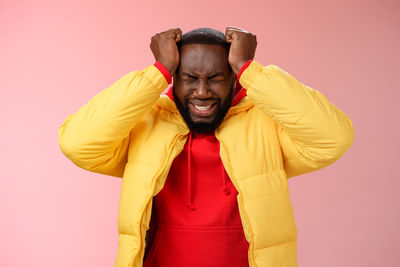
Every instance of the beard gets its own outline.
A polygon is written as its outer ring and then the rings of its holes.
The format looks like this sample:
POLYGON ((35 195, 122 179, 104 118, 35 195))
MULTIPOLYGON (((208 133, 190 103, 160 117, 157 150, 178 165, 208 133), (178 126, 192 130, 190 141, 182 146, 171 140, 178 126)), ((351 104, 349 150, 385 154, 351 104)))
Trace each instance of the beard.
POLYGON ((227 98, 224 102, 219 101, 216 105, 217 105, 214 118, 209 122, 194 122, 191 117, 187 99, 183 104, 177 97, 173 89, 173 94, 176 106, 188 127, 192 132, 199 133, 209 133, 215 131, 222 122, 231 106, 234 95, 234 87, 235 83, 231 86, 230 92, 227 98))

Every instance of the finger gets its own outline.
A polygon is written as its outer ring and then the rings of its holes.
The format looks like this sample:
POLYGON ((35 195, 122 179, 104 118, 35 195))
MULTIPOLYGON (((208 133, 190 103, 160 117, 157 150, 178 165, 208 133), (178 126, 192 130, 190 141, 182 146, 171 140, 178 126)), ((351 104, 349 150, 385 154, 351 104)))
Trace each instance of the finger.
POLYGON ((168 30, 161 33, 162 34, 168 38, 170 38, 175 39, 178 34, 180 31, 180 29, 178 28, 172 28, 168 30))
POLYGON ((226 30, 226 32, 225 36, 226 42, 231 43, 232 41, 232 35, 231 37, 232 32, 230 30, 226 30))
POLYGON ((235 30, 229 29, 227 27, 226 31, 226 35, 225 33, 226 37, 226 42, 230 42, 229 43, 233 41, 231 40, 233 40, 235 36, 234 37, 235 30))
POLYGON ((234 40, 232 39, 236 39, 238 36, 236 31, 232 30, 227 30, 226 35, 226 42, 230 43, 234 40))
POLYGON ((182 32, 180 28, 174 28, 169 30, 169 34, 168 37, 173 39, 176 42, 180 41, 182 36, 182 32))
POLYGON ((175 41, 175 42, 179 42, 181 40, 182 36, 182 30, 179 28, 176 29, 179 31, 176 32, 175 41))
POLYGON ((238 27, 230 26, 226 27, 227 30, 230 30, 237 31, 245 33, 249 33, 249 32, 245 30, 238 27))

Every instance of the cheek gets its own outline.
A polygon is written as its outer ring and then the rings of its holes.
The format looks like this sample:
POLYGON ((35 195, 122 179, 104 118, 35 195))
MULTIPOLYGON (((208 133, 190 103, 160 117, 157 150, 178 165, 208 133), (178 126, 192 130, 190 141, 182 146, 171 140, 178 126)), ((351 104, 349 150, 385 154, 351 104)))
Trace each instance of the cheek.
POLYGON ((218 96, 220 97, 222 102, 223 102, 228 99, 233 89, 234 88, 230 85, 232 84, 222 84, 219 86, 215 87, 215 91, 218 96))
POLYGON ((183 104, 184 102, 184 100, 187 96, 189 92, 189 91, 188 87, 183 85, 184 84, 178 83, 174 85, 174 89, 173 89, 175 94, 179 99, 183 104))

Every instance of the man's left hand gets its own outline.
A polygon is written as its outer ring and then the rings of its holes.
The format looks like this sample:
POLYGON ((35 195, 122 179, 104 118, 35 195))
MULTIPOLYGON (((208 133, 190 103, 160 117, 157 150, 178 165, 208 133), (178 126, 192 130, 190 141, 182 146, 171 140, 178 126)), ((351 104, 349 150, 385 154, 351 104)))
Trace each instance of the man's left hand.
POLYGON ((257 44, 256 35, 242 29, 235 27, 230 26, 226 28, 226 42, 231 43, 230 51, 229 52, 228 61, 234 73, 237 75, 241 67, 249 60, 253 60, 254 58, 256 48, 257 44))

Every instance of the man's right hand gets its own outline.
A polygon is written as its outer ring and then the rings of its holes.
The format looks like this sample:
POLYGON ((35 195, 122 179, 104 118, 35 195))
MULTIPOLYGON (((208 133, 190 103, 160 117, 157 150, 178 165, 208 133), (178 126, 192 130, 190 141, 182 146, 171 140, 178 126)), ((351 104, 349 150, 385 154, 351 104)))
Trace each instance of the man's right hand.
POLYGON ((154 56, 156 61, 158 61, 164 65, 168 70, 173 77, 177 68, 179 64, 179 52, 176 43, 180 41, 182 37, 182 32, 180 28, 175 28, 159 33, 155 34, 151 39, 150 47, 154 56))

